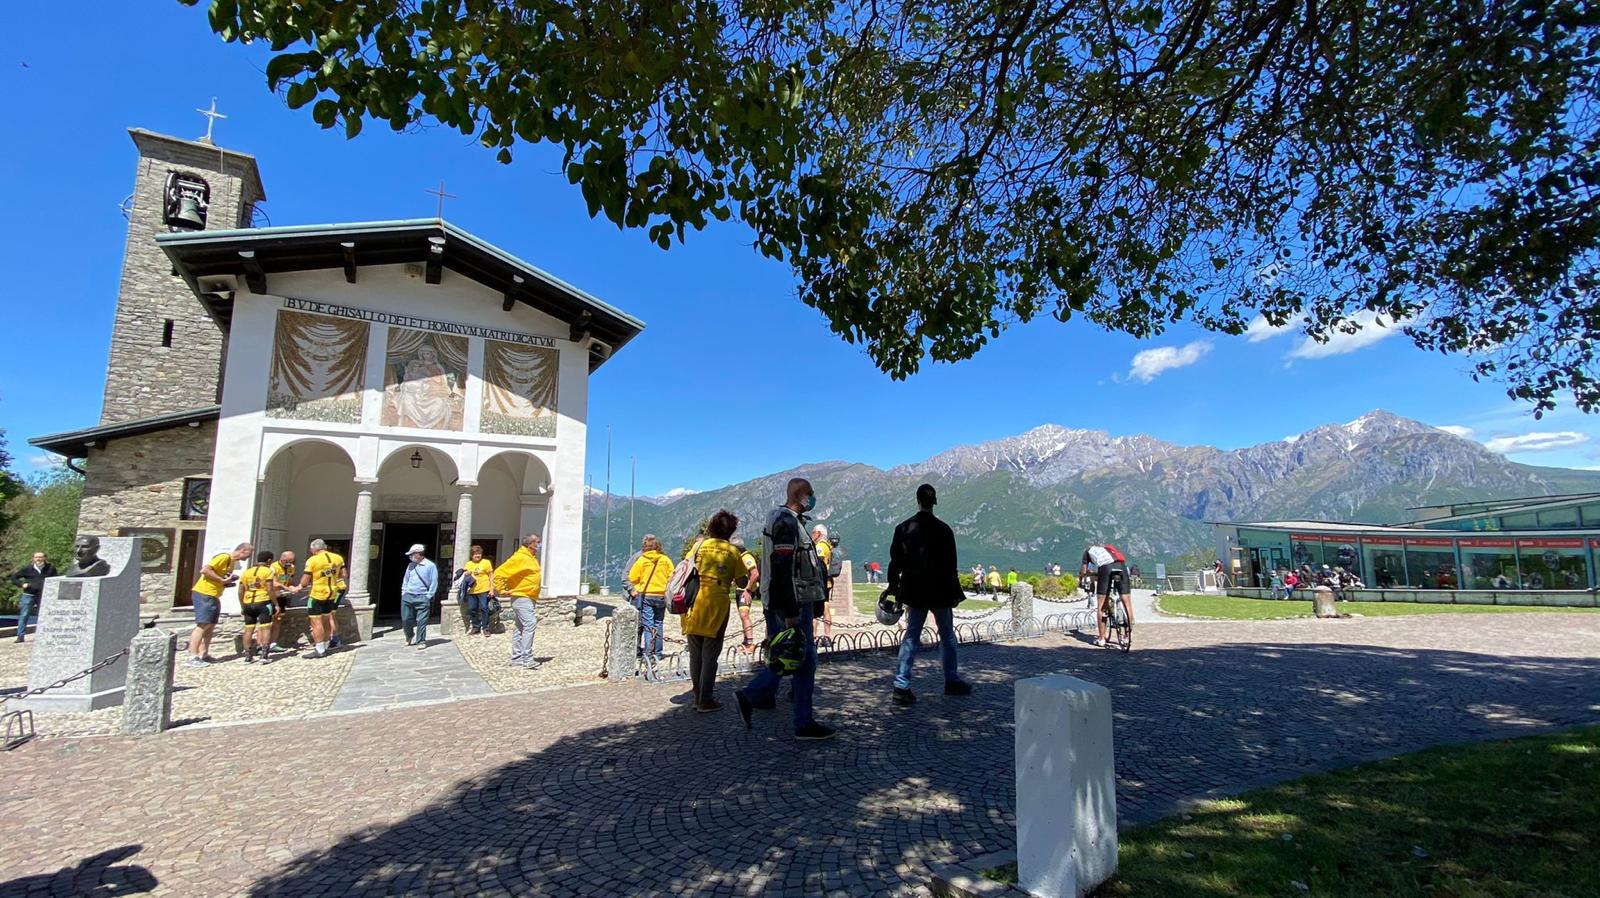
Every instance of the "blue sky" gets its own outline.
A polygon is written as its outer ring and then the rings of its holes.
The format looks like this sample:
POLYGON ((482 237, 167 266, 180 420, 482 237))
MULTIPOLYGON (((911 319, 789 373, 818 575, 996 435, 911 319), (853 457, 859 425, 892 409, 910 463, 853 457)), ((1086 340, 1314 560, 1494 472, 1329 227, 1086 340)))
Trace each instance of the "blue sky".
POLYGON ((458 134, 440 129, 398 136, 372 125, 354 143, 312 124, 307 110, 292 111, 264 88, 264 50, 224 45, 208 31, 204 12, 167 0, 128 0, 69 23, 61 4, 7 4, 0 12, 0 94, 8 98, 8 135, 0 146, 10 238, 0 242, 0 306, 6 313, 11 351, 0 354, 0 424, 22 472, 43 461, 26 438, 97 423, 125 228, 117 205, 131 190, 136 154, 125 130, 135 126, 191 138, 205 131, 196 109, 218 97, 217 143, 258 157, 273 224, 427 217, 436 201, 423 191, 443 178, 458 197, 445 206, 450 221, 643 318, 650 329, 598 372, 591 388, 589 470, 597 487, 604 483, 607 425, 613 429, 613 492, 627 493, 629 457, 637 456, 640 494, 718 487, 808 461, 843 459, 885 466, 922 459, 951 446, 999 438, 1048 422, 1231 448, 1273 440, 1380 408, 1437 425, 1459 427, 1523 463, 1584 467, 1600 465, 1600 430, 1595 419, 1566 407, 1538 422, 1494 384, 1471 381, 1465 360, 1422 353, 1401 334, 1310 348, 1293 332, 1252 341, 1181 328, 1144 343, 1078 323, 1039 322, 1011 330, 967 363, 933 365, 904 383, 877 373, 861 349, 834 338, 822 317, 795 300, 787 267, 758 257, 736 224, 708 229, 669 251, 587 216, 582 197, 560 174, 557 151, 524 147, 509 167, 458 134))

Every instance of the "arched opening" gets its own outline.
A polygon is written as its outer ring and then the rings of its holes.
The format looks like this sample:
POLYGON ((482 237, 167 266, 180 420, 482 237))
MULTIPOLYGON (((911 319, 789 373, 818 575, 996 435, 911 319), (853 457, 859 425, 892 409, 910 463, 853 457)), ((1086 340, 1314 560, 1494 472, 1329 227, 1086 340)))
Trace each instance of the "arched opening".
POLYGON ((303 564, 311 539, 324 539, 332 550, 348 558, 356 498, 355 463, 342 447, 323 440, 308 439, 291 443, 277 450, 269 461, 260 488, 255 543, 258 550, 270 551, 276 556, 286 550, 295 551, 297 563, 303 564))
POLYGON ((490 457, 480 468, 474 495, 472 542, 483 545, 487 556, 498 562, 517 548, 523 536, 534 532, 542 536, 546 544, 542 552, 548 549, 548 524, 551 475, 545 464, 533 453, 515 450, 503 450, 490 457))
POLYGON ((409 560, 407 549, 420 543, 427 557, 437 563, 441 589, 447 588, 451 564, 452 525, 457 494, 457 467, 449 455, 436 448, 418 444, 401 446, 388 453, 380 465, 374 499, 371 565, 368 584, 380 618, 399 615, 401 587, 409 560))

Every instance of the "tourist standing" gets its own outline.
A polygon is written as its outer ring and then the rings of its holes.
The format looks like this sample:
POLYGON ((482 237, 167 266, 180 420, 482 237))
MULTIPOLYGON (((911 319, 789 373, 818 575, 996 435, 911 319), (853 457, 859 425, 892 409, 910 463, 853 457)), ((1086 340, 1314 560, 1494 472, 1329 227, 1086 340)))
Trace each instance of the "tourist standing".
POLYGON ((1002 579, 997 567, 991 565, 989 568, 986 581, 989 592, 993 597, 998 598, 1002 579))
POLYGON ((974 564, 971 574, 974 593, 979 596, 985 595, 984 570, 982 564, 974 564))
POLYGON ((44 553, 34 552, 30 564, 19 569, 10 576, 11 583, 21 589, 19 600, 19 614, 15 642, 25 642, 25 635, 30 617, 39 609, 45 580, 50 577, 59 576, 56 568, 48 562, 44 553))
POLYGON ((521 547, 493 572, 494 590, 498 596, 511 596, 515 625, 511 649, 510 666, 530 670, 537 669, 541 664, 533 657, 533 645, 538 623, 534 603, 541 593, 542 569, 537 555, 541 540, 537 535, 529 535, 524 540, 521 547))
POLYGON ((753 553, 747 550, 743 538, 735 535, 730 542, 739 552, 741 561, 746 565, 750 575, 746 587, 738 594, 737 603, 743 637, 742 649, 748 654, 755 654, 756 646, 753 637, 753 626, 751 615, 753 601, 760 597, 760 575, 759 566, 753 553))
POLYGON ((311 640, 315 657, 326 657, 335 629, 334 615, 343 589, 346 563, 342 556, 328 549, 325 541, 319 538, 310 541, 308 561, 301 578, 300 588, 308 591, 307 609, 311 640))
POLYGON ((293 606, 294 600, 301 595, 295 584, 295 565, 296 557, 293 551, 285 550, 272 565, 272 572, 276 585, 273 594, 274 612, 269 634, 269 649, 273 652, 287 651, 278 643, 282 622, 286 611, 293 606))
MULTIPOLYGON (((830 739, 837 731, 815 720, 813 710, 817 656, 813 635, 813 607, 825 597, 825 571, 805 526, 804 513, 816 507, 816 496, 809 481, 795 477, 787 483, 786 502, 771 514, 765 527, 766 547, 763 567, 766 577, 763 598, 770 633, 776 633, 778 624, 794 629, 804 646, 804 657, 794 673, 793 717, 794 733, 798 740, 830 739)), ((781 681, 780 674, 767 666, 743 689, 735 693, 740 715, 748 729, 751 725, 752 711, 757 708, 768 710, 776 708, 776 694, 781 681)))
POLYGON ((413 544, 408 551, 409 562, 402 578, 401 591, 401 605, 402 629, 408 646, 425 648, 432 601, 438 586, 437 564, 425 557, 425 547, 421 544, 413 544))
POLYGON ((239 581, 233 570, 236 563, 248 559, 253 551, 250 543, 241 543, 231 552, 218 552, 201 568, 200 576, 192 588, 192 599, 195 625, 190 635, 188 648, 190 657, 185 665, 191 667, 202 667, 216 660, 210 656, 209 649, 215 627, 220 617, 220 598, 224 589, 239 581))
POLYGON ((741 608, 749 599, 749 590, 757 580, 751 567, 743 560, 741 550, 727 541, 738 527, 738 519, 726 510, 720 510, 709 519, 707 537, 692 550, 694 568, 699 574, 699 590, 695 603, 683 617, 682 625, 688 647, 694 704, 698 712, 720 711, 722 705, 714 699, 714 687, 729 614, 728 594, 735 582, 742 579, 745 583, 740 595, 741 608))
POLYGON ((629 582, 638 598, 642 638, 638 655, 661 659, 664 654, 664 635, 666 610, 666 590, 676 566, 662 550, 659 540, 653 533, 643 537, 641 553, 628 573, 629 582))
POLYGON ((1013 567, 1009 568, 1005 578, 1005 583, 1008 593, 1016 585, 1019 579, 1019 575, 1016 569, 1013 567))
POLYGON ((245 663, 254 663, 258 647, 262 663, 270 663, 270 648, 275 595, 277 590, 272 552, 264 551, 258 554, 255 564, 241 572, 238 578, 238 593, 243 624, 242 645, 245 663))
POLYGON ((467 590, 468 634, 490 636, 490 600, 493 595, 493 562, 484 557, 482 546, 473 544, 470 550, 470 559, 463 567, 464 574, 472 580, 467 590))
POLYGON ((910 674, 922 631, 928 616, 932 613, 939 631, 945 695, 971 695, 972 687, 958 677, 957 639, 953 621, 953 610, 965 597, 959 581, 955 539, 951 528, 932 513, 937 500, 935 487, 923 483, 916 491, 917 513, 896 527, 891 544, 887 588, 906 608, 906 623, 893 684, 893 702, 903 706, 914 704, 916 697, 910 686, 910 674))
POLYGON ((831 630, 832 624, 831 599, 834 586, 833 569, 833 559, 834 545, 829 541, 827 528, 819 523, 812 528, 811 537, 820 560, 825 581, 824 600, 814 607, 813 618, 821 618, 823 622, 823 634, 817 644, 823 646, 831 644, 831 630))

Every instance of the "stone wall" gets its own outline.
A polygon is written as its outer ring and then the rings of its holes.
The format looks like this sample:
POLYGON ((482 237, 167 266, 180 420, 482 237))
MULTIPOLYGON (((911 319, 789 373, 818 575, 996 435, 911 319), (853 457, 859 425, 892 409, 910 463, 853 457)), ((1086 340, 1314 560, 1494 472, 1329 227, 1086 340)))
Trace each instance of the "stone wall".
MULTIPOLYGON (((120 528, 141 527, 205 529, 205 521, 181 521, 182 490, 185 477, 210 476, 216 435, 216 422, 202 422, 198 427, 180 426, 164 431, 109 441, 104 449, 91 449, 84 463, 86 475, 78 526, 79 532, 98 535, 115 535, 120 528)), ((140 598, 147 611, 161 611, 172 607, 176 572, 141 575, 140 598)), ((174 534, 171 567, 177 568, 181 534, 174 534)), ((248 538, 248 534, 240 534, 235 542, 248 538)), ((201 553, 207 548, 202 537, 201 553)))
POLYGON ((101 418, 101 424, 126 421, 217 404, 225 337, 222 332, 155 242, 155 235, 172 230, 164 221, 164 193, 168 172, 177 171, 202 177, 211 187, 207 231, 248 226, 251 204, 262 198, 253 158, 192 142, 136 131, 133 136, 140 151, 112 338, 101 418), (171 346, 163 346, 165 323, 173 321, 171 346))

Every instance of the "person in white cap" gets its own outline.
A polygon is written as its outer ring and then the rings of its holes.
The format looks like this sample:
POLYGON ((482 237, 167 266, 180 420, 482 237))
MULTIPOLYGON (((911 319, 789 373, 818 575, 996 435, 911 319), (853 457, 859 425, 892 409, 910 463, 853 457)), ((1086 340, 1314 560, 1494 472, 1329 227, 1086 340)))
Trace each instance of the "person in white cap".
POLYGON ((432 599, 437 590, 438 576, 436 564, 425 557, 425 547, 420 544, 413 544, 408 551, 409 562, 402 581, 401 590, 401 604, 402 626, 407 645, 425 648, 432 599))

